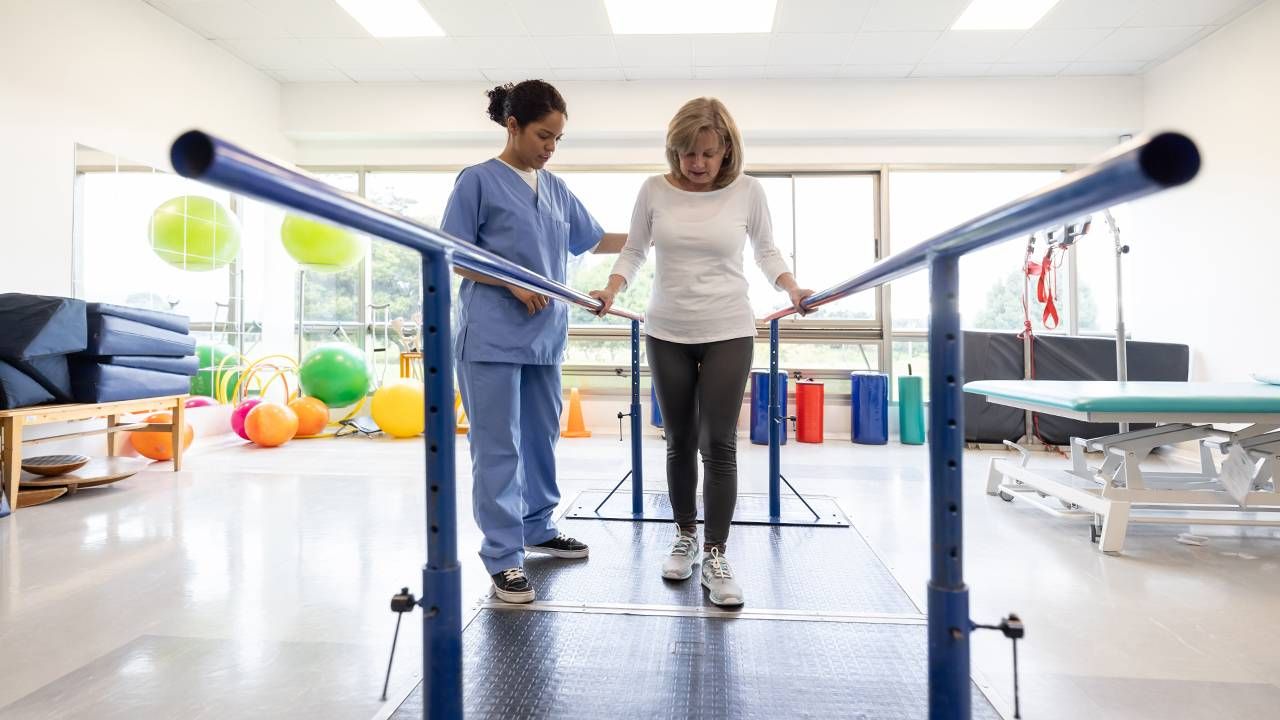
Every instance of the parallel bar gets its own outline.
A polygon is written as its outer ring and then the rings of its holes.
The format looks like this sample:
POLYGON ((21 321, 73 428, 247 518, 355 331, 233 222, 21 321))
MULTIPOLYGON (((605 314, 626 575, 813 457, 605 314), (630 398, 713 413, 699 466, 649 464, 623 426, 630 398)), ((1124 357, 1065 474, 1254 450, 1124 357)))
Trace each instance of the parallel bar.
MULTIPOLYGON (((959 256, 1012 237, 1034 231, 1190 181, 1198 173, 1200 158, 1196 145, 1185 136, 1175 133, 1162 133, 1148 139, 1137 139, 1118 147, 1093 164, 1065 175, 1055 183, 986 213, 906 250, 879 261, 857 276, 810 296, 802 303, 806 310, 811 310, 859 292, 882 285, 925 267, 933 255, 959 256)), ((768 321, 789 316, 797 310, 790 306, 763 318, 768 321)))
POLYGON ((422 351, 426 405, 427 563, 423 570, 423 648, 424 716, 436 720, 460 720, 463 716, 461 571, 457 555, 458 531, 456 513, 454 378, 450 325, 451 259, 446 251, 433 250, 422 253, 423 303, 422 351))
POLYGON ((779 411, 780 395, 778 391, 777 375, 779 371, 779 325, 777 320, 771 320, 770 325, 770 369, 767 381, 768 393, 769 453, 768 483, 769 499, 769 514, 771 521, 779 521, 781 516, 780 497, 780 455, 781 429, 779 423, 784 422, 785 413, 779 411))
MULTIPOLYGON (((435 251, 451 251, 455 265, 595 312, 602 307, 601 301, 535 273, 511 261, 457 239, 440 230, 382 209, 356 195, 343 192, 305 173, 255 155, 229 142, 193 129, 174 141, 171 153, 171 164, 180 175, 292 209, 382 238, 424 253, 435 251)), ((614 307, 609 313, 632 320, 644 320, 638 314, 614 307)))
POLYGON ((640 400, 640 322, 633 319, 631 326, 631 406, 630 410, 631 442, 632 515, 638 518, 643 518, 644 502, 643 487, 642 422, 640 400))
POLYGON ((963 419, 962 337, 958 307, 959 287, 958 255, 934 257, 930 263, 931 307, 929 326, 930 400, 930 424, 931 576, 928 587, 929 699, 930 720, 970 719, 970 676, 968 592, 963 579, 962 487, 963 419))

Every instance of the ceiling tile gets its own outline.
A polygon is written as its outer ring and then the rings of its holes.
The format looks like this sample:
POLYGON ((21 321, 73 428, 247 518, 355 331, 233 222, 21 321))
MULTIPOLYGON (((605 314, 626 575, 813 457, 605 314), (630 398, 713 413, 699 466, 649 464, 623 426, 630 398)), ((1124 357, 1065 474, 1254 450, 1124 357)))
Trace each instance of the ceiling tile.
POLYGON ((1034 26, 1035 30, 1056 29, 1105 28, 1120 27, 1138 8, 1144 0, 1061 0, 1034 26))
POLYGON ((846 60, 846 64, 915 64, 924 58, 942 33, 931 32, 903 32, 861 33, 855 37, 846 60))
POLYGON ((691 69, 693 61, 693 42, 690 36, 636 35, 614 36, 614 44, 621 64, 626 68, 661 67, 680 66, 688 68, 691 76, 691 69))
POLYGON ((699 67, 694 68, 694 76, 698 79, 761 79, 766 77, 766 66, 759 65, 753 66, 741 65, 739 66, 699 67))
POLYGON ((285 70, 276 70, 269 73, 280 82, 293 83, 334 82, 347 83, 351 82, 350 78, 336 70, 299 70, 295 71, 285 70))
POLYGON ((546 67, 538 47, 532 39, 526 36, 496 37, 479 38, 475 37, 454 38, 454 46, 461 57, 469 60, 472 66, 484 68, 497 68, 546 67))
POLYGON ((1145 66, 1146 62, 1112 63, 1082 62, 1071 63, 1061 74, 1065 76, 1101 76, 1124 75, 1135 75, 1141 72, 1145 66))
POLYGON ((285 29, 290 36, 300 38, 370 38, 369 33, 352 17, 333 1, 321 2, 314 0, 247 0, 251 4, 278 26, 285 29))
POLYGON ((263 39, 288 36, 288 29, 243 0, 203 0, 169 7, 168 14, 179 22, 206 38, 231 39, 263 39))
POLYGON ((254 67, 261 69, 297 70, 314 69, 332 69, 332 65, 318 47, 309 47, 301 41, 290 39, 252 40, 242 39, 238 40, 219 40, 215 42, 254 67))
POLYGON ((872 5, 861 26, 861 32, 946 30, 954 22, 971 0, 873 0, 872 5))
POLYGON ((543 67, 532 67, 516 66, 518 67, 494 68, 482 68, 482 72, 487 80, 494 83, 517 83, 531 79, 543 79, 552 77, 551 69, 543 67))
POLYGON ((546 63, 553 68, 567 68, 618 67, 618 60, 612 37, 606 36, 591 37, 583 36, 580 37, 552 37, 540 38, 535 41, 546 63))
POLYGON ((410 83, 419 80, 415 74, 407 70, 388 70, 376 69, 362 70, 344 70, 345 74, 353 80, 359 83, 410 83))
POLYGON ((742 35, 700 35, 693 38, 693 64, 699 67, 758 66, 764 63, 769 51, 770 34, 744 34, 742 35))
POLYGON ((948 63, 946 64, 922 64, 916 67, 911 77, 982 77, 989 74, 991 67, 991 63, 948 63))
POLYGON ((1179 45, 1200 31, 1198 27, 1178 27, 1176 28, 1122 28, 1117 30, 1080 57, 1083 62, 1145 62, 1159 58, 1176 49, 1179 45))
POLYGON ((649 66, 645 67, 626 67, 623 72, 627 80, 670 80, 693 79, 693 70, 691 66, 649 66))
POLYGON ((871 0, 779 0, 772 31, 784 33, 827 33, 838 32, 853 33, 858 31, 871 5, 871 0))
POLYGON ((1007 77, 1054 77, 1067 67, 1067 62, 1052 62, 1050 63, 996 63, 990 67, 990 76, 1007 77))
POLYGON ((843 64, 850 51, 854 38, 852 34, 787 34, 775 33, 772 39, 768 56, 769 66, 794 65, 809 65, 813 66, 830 65, 837 66, 843 64))
POLYGON ((1112 30, 1102 29, 1051 29, 1049 30, 1032 30, 1023 35, 999 60, 1005 63, 1042 63, 1069 62, 1078 58, 1110 34, 1112 30))
POLYGON ((625 81, 625 76, 621 68, 615 67, 602 67, 600 68, 554 68, 553 71, 555 79, 565 81, 625 81))
POLYGON ((839 77, 841 68, 839 65, 829 64, 831 65, 784 65, 770 66, 766 68, 766 77, 774 79, 832 78, 839 77))
POLYGON ((432 38, 387 38, 379 41, 385 52, 400 66, 414 71, 430 69, 474 69, 479 66, 458 49, 456 39, 435 37, 432 38))
POLYGON ((551 2, 544 0, 509 0, 530 35, 541 36, 611 35, 613 32, 602 0, 555 0, 551 2))
POLYGON ((1023 31, 946 31, 938 40, 927 55, 924 62, 932 64, 945 63, 984 63, 993 62, 1001 58, 1025 32, 1023 31))
POLYGON ((841 77, 858 78, 906 78, 914 68, 914 64, 893 64, 883 65, 869 64, 867 65, 847 65, 841 68, 839 73, 841 77))
POLYGON ((1232 18, 1257 5, 1261 0, 1147 0, 1125 21, 1125 26, 1140 27, 1198 26, 1213 25, 1232 18))
POLYGON ((430 82, 488 81, 485 75, 478 69, 415 68, 411 68, 412 73, 421 81, 430 82))
POLYGON ((454 0, 420 0, 436 22, 452 37, 481 37, 528 35, 527 30, 520 16, 506 0, 468 0, 461 2, 454 0))
POLYGON ((375 39, 338 39, 300 39, 295 41, 308 56, 319 55, 339 69, 359 69, 363 70, 386 69, 406 69, 396 54, 375 39))

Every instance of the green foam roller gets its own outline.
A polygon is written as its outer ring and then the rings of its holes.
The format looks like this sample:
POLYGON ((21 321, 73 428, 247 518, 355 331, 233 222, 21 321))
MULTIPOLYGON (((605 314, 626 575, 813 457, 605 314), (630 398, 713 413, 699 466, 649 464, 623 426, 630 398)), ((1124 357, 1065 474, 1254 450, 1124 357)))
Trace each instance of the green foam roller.
POLYGON ((899 376, 898 381, 899 413, 899 429, 901 443, 908 445, 921 445, 925 443, 926 434, 923 395, 923 379, 919 376, 899 376))

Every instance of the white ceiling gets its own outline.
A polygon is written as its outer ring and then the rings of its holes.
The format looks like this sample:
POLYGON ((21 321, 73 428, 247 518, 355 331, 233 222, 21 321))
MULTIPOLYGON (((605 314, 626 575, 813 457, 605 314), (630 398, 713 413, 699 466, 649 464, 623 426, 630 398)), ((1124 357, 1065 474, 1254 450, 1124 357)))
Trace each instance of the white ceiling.
POLYGON ((602 0, 421 0, 447 34, 447 38, 374 39, 332 0, 143 0, 281 82, 328 82, 507 81, 538 77, 554 80, 619 80, 721 78, 771 78, 1034 77, 1140 74, 1199 41, 1263 0, 1062 0, 1030 31, 948 31, 969 0, 778 0, 773 33, 752 35, 613 36, 602 0))

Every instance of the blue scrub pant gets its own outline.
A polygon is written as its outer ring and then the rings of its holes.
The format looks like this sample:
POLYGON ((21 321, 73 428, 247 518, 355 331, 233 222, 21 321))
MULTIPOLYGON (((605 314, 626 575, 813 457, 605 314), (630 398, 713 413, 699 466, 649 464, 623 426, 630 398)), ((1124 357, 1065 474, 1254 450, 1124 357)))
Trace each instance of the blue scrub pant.
POLYGON ((560 366, 462 361, 456 367, 463 403, 470 422, 469 442, 473 477, 473 515, 484 536, 480 555, 490 575, 523 565, 524 546, 542 543, 558 535, 552 516, 560 500, 554 450, 560 434, 560 414, 563 406, 560 366))

